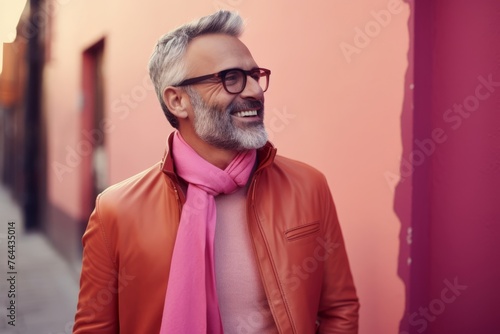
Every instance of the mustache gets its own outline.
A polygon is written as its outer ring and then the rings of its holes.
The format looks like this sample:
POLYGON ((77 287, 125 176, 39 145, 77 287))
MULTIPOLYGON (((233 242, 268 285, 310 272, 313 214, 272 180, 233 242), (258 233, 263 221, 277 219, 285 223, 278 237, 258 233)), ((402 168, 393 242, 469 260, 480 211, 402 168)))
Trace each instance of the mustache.
POLYGON ((240 102, 234 102, 230 104, 227 108, 227 113, 231 114, 235 112, 247 110, 261 110, 265 107, 263 101, 258 100, 254 100, 252 101, 245 101, 244 103, 240 102))

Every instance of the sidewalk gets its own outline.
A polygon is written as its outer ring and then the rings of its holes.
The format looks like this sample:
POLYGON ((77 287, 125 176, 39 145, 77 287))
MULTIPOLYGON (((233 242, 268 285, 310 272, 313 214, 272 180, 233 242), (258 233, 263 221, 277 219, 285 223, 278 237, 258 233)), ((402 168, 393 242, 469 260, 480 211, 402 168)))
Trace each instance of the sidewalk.
POLYGON ((0 187, 0 333, 7 334, 71 334, 78 293, 78 278, 74 271, 53 248, 47 239, 40 233, 25 233, 22 224, 21 214, 19 208, 11 199, 8 193, 4 188, 0 187), (9 222, 15 222, 16 247, 14 275, 6 274, 14 270, 8 268, 8 235, 12 235, 14 231, 8 229, 9 222), (10 312, 8 308, 13 299, 8 295, 12 287, 8 279, 14 276, 15 290, 15 327, 8 324, 11 320, 8 316, 10 312))

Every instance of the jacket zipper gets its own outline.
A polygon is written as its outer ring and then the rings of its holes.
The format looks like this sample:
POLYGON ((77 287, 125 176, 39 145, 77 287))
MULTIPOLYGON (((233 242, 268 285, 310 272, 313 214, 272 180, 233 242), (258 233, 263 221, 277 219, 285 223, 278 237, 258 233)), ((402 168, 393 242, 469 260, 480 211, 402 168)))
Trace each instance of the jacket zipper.
POLYGON ((252 203, 252 207, 254 206, 255 196, 255 192, 257 179, 257 175, 254 175, 254 178, 252 184, 252 199, 251 197, 252 203))
MULTIPOLYGON (((265 237, 261 227, 261 225, 256 212, 255 205, 255 200, 256 186, 258 175, 257 173, 256 173, 252 182, 252 188, 251 205, 252 213, 258 226, 258 229, 262 239, 265 240, 265 237)), ((285 305, 286 312, 290 322, 290 326, 292 329, 293 333, 296 333, 295 327, 290 315, 289 311, 288 306, 285 305)), ((276 273, 273 267, 273 273, 275 274, 275 278, 278 283, 277 285, 280 286, 280 281, 278 277, 277 278, 276 273)), ((281 333, 282 331, 277 321, 276 323, 278 331, 281 333)), ((272 314, 272 310, 271 303, 272 301, 268 300, 269 306, 272 314)), ((280 295, 282 299, 283 297, 282 292, 280 287, 280 295)), ((267 244, 265 247, 266 247, 267 250, 267 244)), ((274 315, 273 313, 273 317, 274 319, 274 315)))
POLYGON ((172 184, 176 198, 178 204, 179 218, 181 217, 182 209, 182 205, 178 191, 176 184, 172 181, 171 180, 172 184))

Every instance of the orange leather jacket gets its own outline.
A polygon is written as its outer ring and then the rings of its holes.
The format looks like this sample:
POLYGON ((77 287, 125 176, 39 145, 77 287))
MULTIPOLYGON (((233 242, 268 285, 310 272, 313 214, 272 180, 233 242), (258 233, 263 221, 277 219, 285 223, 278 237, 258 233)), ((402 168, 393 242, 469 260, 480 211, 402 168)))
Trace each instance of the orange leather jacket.
MULTIPOLYGON (((269 143, 258 151, 258 165, 252 177, 247 196, 247 218, 260 275, 274 320, 280 333, 357 333, 359 305, 333 201, 325 178, 321 173, 305 164, 278 156, 274 147, 269 143)), ((183 203, 185 199, 180 182, 175 173, 172 157, 169 150, 161 162, 141 173, 111 187, 98 196, 95 209, 90 218, 83 240, 83 261, 78 305, 73 333, 98 333, 155 334, 159 332, 173 248, 183 203)))

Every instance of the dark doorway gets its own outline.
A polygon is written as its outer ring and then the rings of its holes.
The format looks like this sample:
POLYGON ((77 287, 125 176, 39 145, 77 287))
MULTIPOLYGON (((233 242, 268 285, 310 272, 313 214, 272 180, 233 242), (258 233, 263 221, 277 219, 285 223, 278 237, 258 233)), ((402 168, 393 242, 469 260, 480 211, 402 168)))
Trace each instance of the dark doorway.
POLYGON ((95 199, 97 195, 107 186, 108 163, 106 149, 106 138, 103 126, 105 112, 104 109, 104 57, 105 41, 102 39, 83 52, 83 66, 82 70, 83 88, 83 102, 82 123, 80 144, 81 152, 83 152, 82 161, 82 222, 82 233, 85 228, 88 218, 94 207, 95 199))

